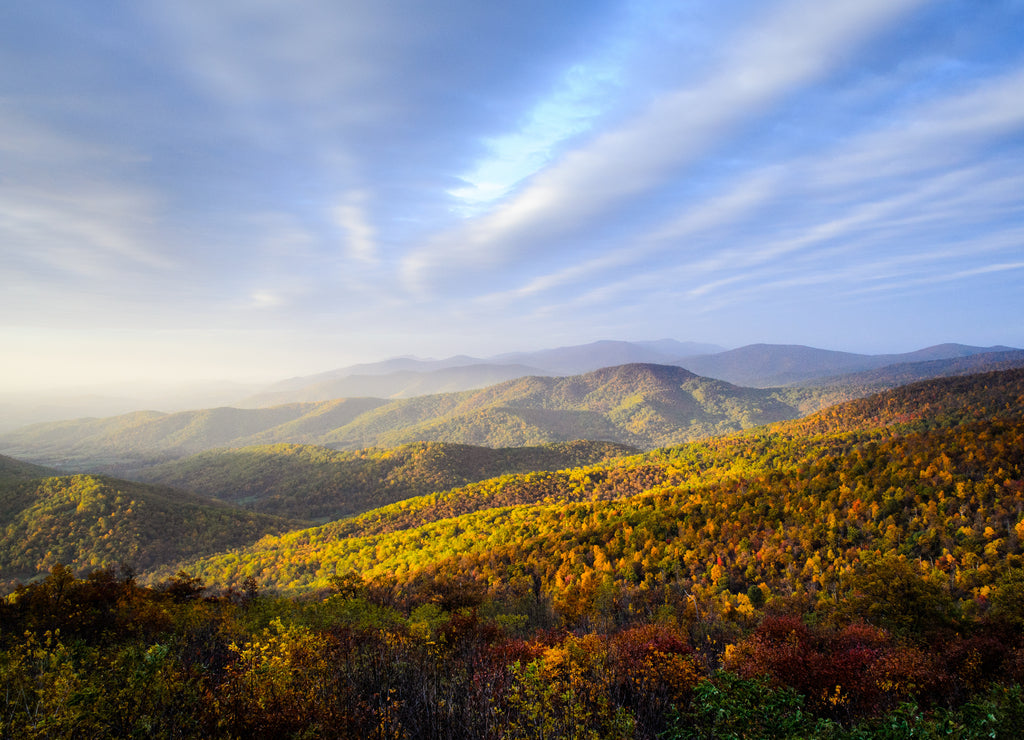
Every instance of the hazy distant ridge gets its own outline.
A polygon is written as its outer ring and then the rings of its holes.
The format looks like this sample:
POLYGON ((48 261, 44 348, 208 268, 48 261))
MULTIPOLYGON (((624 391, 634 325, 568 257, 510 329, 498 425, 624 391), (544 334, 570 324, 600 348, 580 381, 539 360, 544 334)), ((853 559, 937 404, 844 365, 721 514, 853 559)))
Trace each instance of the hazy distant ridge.
POLYGON ((949 376, 958 376, 982 372, 1005 370, 1024 366, 1024 350, 1006 350, 989 352, 921 362, 906 362, 893 364, 873 370, 869 370, 849 375, 828 377, 813 382, 820 385, 855 384, 866 387, 888 388, 930 378, 949 376))
MULTIPOLYGON (((85 419, 32 425, 0 437, 0 452, 66 470, 91 470, 116 474, 210 449, 285 442, 324 445, 342 449, 398 445, 415 441, 440 441, 496 447, 531 445, 579 439, 601 440, 648 448, 799 416, 832 403, 920 379, 1024 365, 1024 352, 949 344, 898 355, 858 355, 798 346, 758 345, 681 360, 707 374, 703 378, 674 364, 626 364, 573 376, 525 376, 473 390, 393 399, 355 397, 245 409, 225 407, 167 414, 146 411, 102 419, 85 419), (740 387, 712 376, 747 380, 749 387, 740 387), (873 368, 842 373, 843 368, 863 368, 866 364, 873 368)), ((439 382, 454 382, 446 372, 474 372, 479 366, 466 365, 403 379, 413 385, 431 376, 439 382)), ((622 352, 622 343, 598 343, 584 346, 598 354, 622 352)), ((581 357, 582 348, 567 348, 567 357, 581 357)), ((376 382, 365 374, 359 382, 376 382)))
POLYGON ((722 351, 721 347, 711 344, 663 339, 637 342, 603 340, 587 344, 524 352, 505 353, 482 359, 461 355, 439 360, 399 357, 375 363, 353 365, 309 376, 293 378, 277 383, 237 404, 243 407, 256 407, 292 402, 318 401, 345 396, 372 396, 384 398, 400 398, 481 388, 506 380, 535 375, 573 375, 630 363, 677 364, 685 357, 722 351))
POLYGON ((260 393, 243 400, 238 405, 244 409, 293 402, 312 402, 344 397, 406 398, 422 395, 469 390, 524 376, 550 374, 540 369, 518 364, 497 365, 493 364, 472 364, 427 371, 403 370, 380 374, 356 374, 300 385, 287 389, 260 393))
POLYGON ((601 440, 648 448, 798 416, 799 411, 767 390, 743 388, 705 378, 675 366, 634 364, 608 368, 577 376, 519 378, 478 390, 387 401, 379 399, 348 399, 310 404, 292 404, 266 409, 212 409, 163 415, 150 412, 100 420, 85 420, 37 425, 0 437, 4 451, 13 456, 69 469, 123 471, 214 448, 290 442, 323 445, 343 449, 396 445, 416 441, 444 441, 495 447, 523 446, 581 439, 601 440))
POLYGON ((483 360, 462 355, 440 360, 426 360, 402 357, 376 363, 355 365, 315 375, 284 380, 234 405, 256 407, 295 402, 321 401, 339 397, 372 396, 383 398, 406 398, 422 395, 476 389, 519 377, 547 375, 562 376, 582 374, 607 367, 639 363, 681 366, 699 375, 745 386, 764 388, 791 385, 881 368, 890 365, 968 357, 976 354, 1012 350, 1002 346, 985 348, 949 343, 901 354, 870 355, 819 349, 800 345, 755 344, 727 351, 716 345, 665 339, 641 342, 605 341, 526 352, 504 353, 483 360))
POLYGON ((682 366, 704 376, 757 388, 817 382, 825 378, 838 377, 896 364, 968 357, 980 352, 1013 351, 1006 347, 985 348, 954 344, 944 344, 904 354, 870 355, 830 351, 795 345, 755 345, 729 350, 710 344, 663 339, 650 341, 600 341, 587 344, 477 358, 461 355, 438 360, 401 357, 338 368, 317 374, 286 379, 262 388, 224 384, 144 392, 140 388, 132 398, 119 396, 128 389, 106 390, 107 395, 75 396, 55 394, 29 396, 0 395, 0 434, 36 422, 50 422, 68 418, 122 415, 136 409, 159 409, 164 412, 214 407, 257 408, 366 396, 389 399, 483 388, 505 380, 534 375, 573 375, 622 364, 645 363, 682 366))
POLYGON ((700 375, 716 378, 737 384, 756 387, 785 386, 876 369, 891 365, 958 358, 987 353, 1013 351, 1011 347, 997 346, 987 348, 948 343, 934 346, 908 353, 870 355, 833 351, 798 345, 755 344, 728 351, 688 358, 678 363, 700 375))

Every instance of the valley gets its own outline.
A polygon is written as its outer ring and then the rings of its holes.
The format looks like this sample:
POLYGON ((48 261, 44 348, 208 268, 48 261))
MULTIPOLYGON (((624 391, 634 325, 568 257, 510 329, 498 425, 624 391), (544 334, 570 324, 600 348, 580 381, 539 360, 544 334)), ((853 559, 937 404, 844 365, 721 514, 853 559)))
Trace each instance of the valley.
MULTIPOLYGON (((948 726, 1006 733, 1024 719, 1024 610, 1024 368, 990 369, 1019 362, 1013 350, 886 366, 803 385, 757 389, 705 378, 673 365, 630 364, 572 376, 528 376, 478 390, 402 399, 337 399, 259 408, 156 413, 35 425, 7 435, 0 463, 0 619, 0 674, 57 723, 111 734, 117 711, 135 723, 185 723, 181 732, 219 737, 293 734, 301 726, 331 738, 380 732, 441 738, 458 725, 474 737, 564 735, 584 722, 602 737, 693 737, 695 731, 766 737, 872 738, 898 720, 928 738, 948 726), (103 665, 153 679, 123 679, 121 694, 106 686, 103 665), (768 732, 755 707, 772 706, 785 723, 768 732), (74 703, 62 703, 57 686, 69 686, 74 703), (870 394, 873 383, 895 387, 870 394)), ((27 728, 33 716, 8 705, 5 726, 27 728)))

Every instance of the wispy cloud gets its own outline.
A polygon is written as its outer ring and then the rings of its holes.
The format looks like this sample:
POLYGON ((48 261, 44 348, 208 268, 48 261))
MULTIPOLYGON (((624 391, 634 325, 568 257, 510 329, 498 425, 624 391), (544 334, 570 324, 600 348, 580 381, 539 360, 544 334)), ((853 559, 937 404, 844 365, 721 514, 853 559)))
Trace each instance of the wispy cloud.
POLYGON ((348 253, 355 259, 366 262, 376 262, 377 252, 375 241, 375 231, 366 211, 368 196, 366 192, 361 190, 350 191, 335 208, 333 212, 334 219, 343 232, 348 246, 348 253))
POLYGON ((971 166, 948 168, 969 157, 964 138, 975 147, 991 146, 993 139, 1024 125, 1017 117, 1018 100, 1008 93, 1017 86, 1017 73, 898 113, 899 125, 888 125, 883 131, 869 130, 827 150, 738 175, 736 183, 727 183, 723 193, 681 205, 683 212, 624 247, 577 265, 532 279, 519 289, 496 294, 495 299, 522 298, 603 274, 605 284, 633 284, 647 275, 645 291, 666 280, 679 282, 680 294, 695 300, 738 283, 754 282, 764 277, 753 269, 770 264, 781 270, 794 269, 793 254, 808 251, 810 259, 841 265, 842 284, 869 278, 878 263, 874 251, 911 250, 915 270, 927 262, 969 257, 987 249, 1020 250, 1024 244, 1013 221, 1000 225, 1001 217, 1024 216, 1024 184, 1017 159, 1000 153, 988 158, 971 157, 971 166), (903 178, 879 180, 877 159, 864 154, 878 151, 887 163, 899 158, 903 178), (966 125, 958 116, 984 102, 999 109, 973 118, 975 126, 966 125), (949 249, 964 229, 971 229, 974 238, 949 249), (930 133, 922 144, 914 132, 924 129, 930 133), (943 158, 947 168, 935 170, 935 157, 943 158))
POLYGON ((151 273, 168 269, 175 263, 155 237, 155 220, 159 211, 159 196, 134 184, 128 176, 117 174, 131 165, 134 157, 55 130, 44 123, 12 114, 0 117, 0 151, 4 173, 0 180, 0 260, 4 261, 6 279, 33 281, 39 277, 58 276, 67 281, 122 278, 126 272, 151 273))
POLYGON ((570 67, 556 90, 544 98, 528 113, 519 129, 513 133, 484 140, 489 155, 460 177, 464 184, 449 191, 460 203, 458 210, 465 215, 478 214, 483 206, 507 195, 514 186, 549 164, 560 144, 589 130, 618 81, 615 67, 577 64, 570 67))
POLYGON ((683 88, 661 97, 631 121, 617 129, 600 135, 587 145, 568 153, 561 161, 539 173, 523 191, 494 212, 451 235, 443 236, 428 248, 414 252, 405 260, 404 273, 413 285, 428 283, 445 267, 456 261, 477 265, 500 264, 516 254, 535 252, 589 220, 662 182, 748 116, 800 84, 826 73, 846 49, 919 4, 921 0, 875 1, 832 3, 792 2, 728 45, 733 51, 717 72, 698 86, 683 88))

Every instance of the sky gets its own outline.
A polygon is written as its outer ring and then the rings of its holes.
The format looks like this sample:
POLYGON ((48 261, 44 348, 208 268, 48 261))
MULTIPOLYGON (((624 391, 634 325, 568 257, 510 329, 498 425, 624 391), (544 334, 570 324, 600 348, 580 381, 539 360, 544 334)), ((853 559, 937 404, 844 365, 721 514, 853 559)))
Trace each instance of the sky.
POLYGON ((537 1, 160 0, 89 3, 57 1, 0 3, 0 387, 7 391, 101 383, 270 380, 399 355, 495 354, 611 339, 700 341, 735 347, 759 341, 870 353, 908 351, 943 342, 1024 347, 1024 4, 1023 0, 537 1))

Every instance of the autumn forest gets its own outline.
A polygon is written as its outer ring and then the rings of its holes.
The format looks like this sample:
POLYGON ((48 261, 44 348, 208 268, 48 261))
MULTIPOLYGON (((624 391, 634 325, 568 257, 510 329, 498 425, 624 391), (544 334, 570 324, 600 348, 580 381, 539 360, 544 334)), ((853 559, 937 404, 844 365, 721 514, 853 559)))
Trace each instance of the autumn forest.
MULTIPOLYGON (((477 444, 433 437, 359 449, 269 438, 199 451, 156 445, 80 448, 63 468, 53 454, 57 427, 32 431, 38 440, 50 434, 46 455, 0 458, 0 693, 0 737, 7 738, 762 738, 1014 738, 1024 731, 1024 370, 1014 369, 919 381, 844 402, 839 391, 747 393, 636 365, 637 387, 616 375, 614 393, 596 381, 558 386, 590 430, 623 429, 591 443, 555 435, 569 402, 547 400, 546 412, 503 396, 500 406, 477 406, 429 424, 477 430, 525 444, 477 444), (811 399, 819 411, 786 413, 811 399), (693 408, 684 423, 679 397, 693 408)), ((434 410, 470 404, 467 397, 429 402, 434 410)), ((118 422, 119 439, 153 428, 118 422)))

